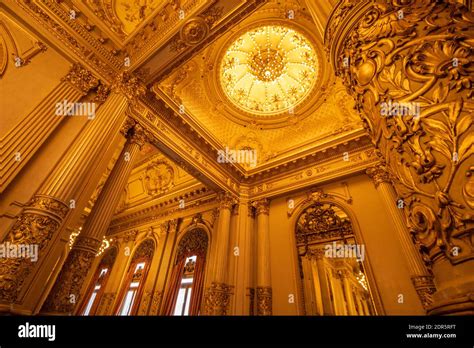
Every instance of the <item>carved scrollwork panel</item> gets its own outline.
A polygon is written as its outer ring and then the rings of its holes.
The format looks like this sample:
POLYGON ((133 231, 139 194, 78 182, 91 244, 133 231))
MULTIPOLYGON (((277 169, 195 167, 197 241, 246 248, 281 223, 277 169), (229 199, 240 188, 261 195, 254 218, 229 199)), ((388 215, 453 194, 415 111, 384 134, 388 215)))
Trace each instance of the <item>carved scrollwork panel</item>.
MULTIPOLYGON (((459 4, 428 0, 407 1, 377 1, 367 5, 352 28, 343 38, 327 35, 337 72, 355 98, 357 106, 374 143, 384 157, 398 193, 405 202, 409 227, 425 255, 433 261, 441 257, 449 259, 453 265, 474 258, 474 247, 472 237, 474 230, 474 220, 472 186, 472 164, 474 160, 473 100, 474 78, 474 15, 459 4)), ((330 27, 336 30, 333 22, 330 27)))

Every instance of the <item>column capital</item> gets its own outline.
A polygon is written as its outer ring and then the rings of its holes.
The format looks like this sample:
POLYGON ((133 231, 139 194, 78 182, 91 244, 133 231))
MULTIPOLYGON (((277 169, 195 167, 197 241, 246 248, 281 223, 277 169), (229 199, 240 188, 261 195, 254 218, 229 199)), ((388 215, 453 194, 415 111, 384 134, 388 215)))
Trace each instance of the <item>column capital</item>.
POLYGON ((128 140, 131 143, 137 144, 141 149, 149 140, 148 132, 139 124, 131 117, 127 117, 122 126, 121 132, 128 140))
POLYGON ((140 80, 137 76, 127 72, 121 72, 116 78, 112 86, 112 90, 123 95, 133 103, 142 96, 146 94, 146 88, 144 84, 140 80))
POLYGON ((263 198, 263 199, 252 201, 251 204, 256 210, 256 214, 257 216, 261 214, 268 215, 269 215, 269 208, 270 200, 266 198, 263 198))
POLYGON ((376 188, 381 184, 384 183, 390 183, 391 185, 391 176, 386 167, 382 165, 377 165, 373 167, 371 167, 366 169, 366 173, 374 183, 376 188))
POLYGON ((217 200, 219 203, 221 209, 228 209, 230 210, 234 205, 238 203, 236 198, 233 196, 228 192, 225 192, 223 191, 218 193, 217 200))
POLYGON ((138 124, 137 124, 132 128, 132 132, 133 133, 129 134, 129 139, 130 143, 137 144, 141 149, 148 141, 148 135, 146 131, 143 127, 138 124))
POLYGON ((248 209, 247 216, 251 218, 255 218, 256 213, 255 208, 250 202, 247 207, 248 207, 248 209))
POLYGON ((84 95, 87 95, 90 90, 97 87, 99 84, 99 80, 88 70, 79 63, 75 62, 72 66, 68 72, 65 76, 61 78, 61 81, 67 82, 79 91, 84 95))

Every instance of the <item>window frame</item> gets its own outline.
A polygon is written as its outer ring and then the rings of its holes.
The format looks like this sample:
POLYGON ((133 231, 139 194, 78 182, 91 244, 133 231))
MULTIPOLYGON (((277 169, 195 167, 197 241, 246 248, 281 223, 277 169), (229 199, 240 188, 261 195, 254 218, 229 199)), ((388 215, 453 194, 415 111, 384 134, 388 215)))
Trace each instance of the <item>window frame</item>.
POLYGON ((116 305, 113 313, 118 316, 132 316, 137 314, 141 300, 143 290, 151 263, 151 258, 144 256, 132 261, 134 262, 129 265, 128 274, 120 292, 119 300, 116 305), (145 263, 140 281, 134 297, 132 305, 127 315, 121 315, 120 312, 127 294, 130 289, 135 272, 136 266, 140 263, 145 263))

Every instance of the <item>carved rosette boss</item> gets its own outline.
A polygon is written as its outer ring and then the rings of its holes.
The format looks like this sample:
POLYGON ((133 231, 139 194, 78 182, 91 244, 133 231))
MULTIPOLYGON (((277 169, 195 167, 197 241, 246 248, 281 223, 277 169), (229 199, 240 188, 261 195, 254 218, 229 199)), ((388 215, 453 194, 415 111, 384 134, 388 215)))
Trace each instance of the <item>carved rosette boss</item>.
POLYGON ((325 37, 332 65, 356 101, 356 106, 375 145, 384 158, 398 194, 403 199, 408 226, 421 252, 432 265, 437 291, 433 296, 433 304, 429 310, 429 314, 474 314, 474 248, 473 244, 474 222, 474 132, 472 123, 474 76, 474 14, 461 4, 430 0, 341 1, 331 15, 325 37))

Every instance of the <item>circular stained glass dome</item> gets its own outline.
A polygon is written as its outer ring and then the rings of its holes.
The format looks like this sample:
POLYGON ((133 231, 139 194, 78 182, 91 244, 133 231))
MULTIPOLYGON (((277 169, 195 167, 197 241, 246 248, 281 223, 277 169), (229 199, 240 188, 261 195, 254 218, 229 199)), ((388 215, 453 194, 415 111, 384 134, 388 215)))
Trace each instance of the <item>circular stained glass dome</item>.
POLYGON ((222 60, 220 70, 221 85, 227 97, 239 108, 251 113, 261 115, 272 115, 285 112, 299 104, 306 98, 313 88, 317 77, 318 65, 315 49, 304 35, 296 30, 289 27, 277 25, 264 25, 244 33, 231 44, 226 51, 222 60))

